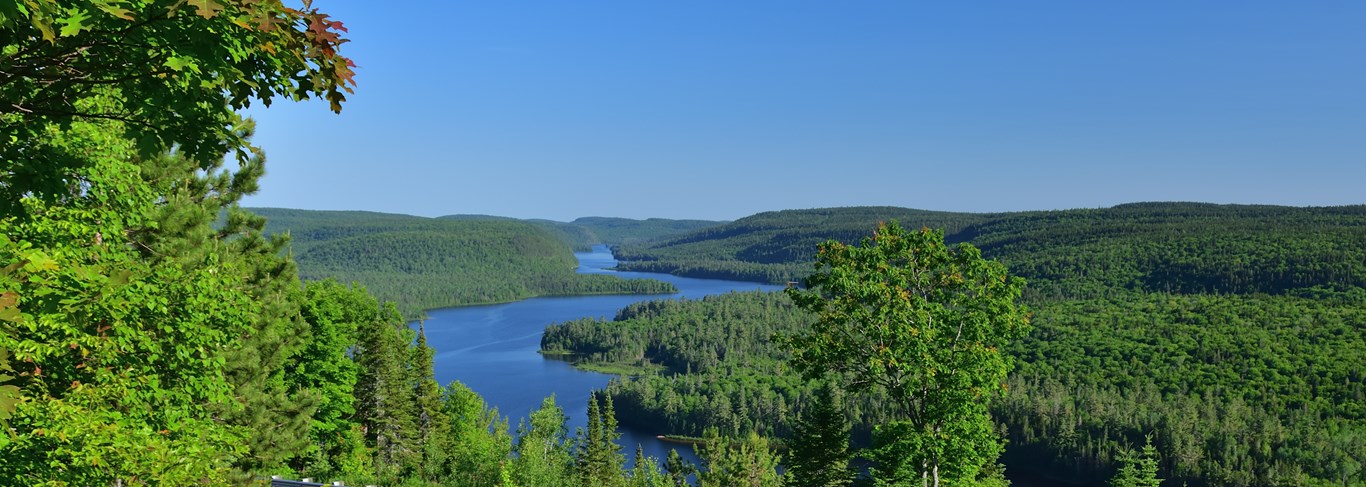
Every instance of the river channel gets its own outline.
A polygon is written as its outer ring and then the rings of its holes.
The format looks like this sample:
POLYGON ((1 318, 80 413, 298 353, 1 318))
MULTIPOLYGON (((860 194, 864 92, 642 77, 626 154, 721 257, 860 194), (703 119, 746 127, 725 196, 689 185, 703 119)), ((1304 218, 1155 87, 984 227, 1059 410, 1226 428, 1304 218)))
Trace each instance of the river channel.
MULTIPOLYGON (((779 290, 781 286, 738 281, 686 278, 666 274, 610 271, 617 263, 605 246, 597 246, 591 252, 577 253, 580 273, 609 273, 625 278, 652 278, 673 283, 681 292, 671 295, 630 295, 543 297, 502 304, 430 310, 425 325, 428 343, 435 351, 435 378, 443 384, 458 380, 479 394, 502 415, 510 418, 512 428, 538 406, 544 398, 552 394, 569 417, 568 425, 570 433, 586 424, 587 401, 591 391, 605 387, 613 375, 582 371, 563 361, 543 357, 538 353, 542 332, 548 324, 587 317, 612 319, 618 309, 639 301, 659 299, 697 298, 734 291, 779 290)), ((659 441, 655 436, 666 431, 642 431, 623 426, 621 444, 628 463, 638 443, 648 455, 663 460, 670 449, 676 449, 687 458, 693 459, 692 448, 659 441)))

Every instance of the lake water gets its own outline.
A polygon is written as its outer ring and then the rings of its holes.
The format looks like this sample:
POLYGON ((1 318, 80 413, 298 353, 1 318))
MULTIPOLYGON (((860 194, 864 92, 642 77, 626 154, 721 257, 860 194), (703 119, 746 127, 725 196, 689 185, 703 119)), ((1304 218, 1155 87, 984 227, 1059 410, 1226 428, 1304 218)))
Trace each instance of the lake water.
MULTIPOLYGON (((591 391, 605 387, 613 376, 579 370, 562 361, 545 358, 538 353, 542 332, 548 324, 587 317, 611 319, 619 309, 636 302, 659 299, 697 298, 734 291, 779 290, 781 286, 735 281, 687 278, 663 274, 609 271, 617 262, 606 247, 598 246, 591 252, 577 254, 580 273, 609 273, 625 278, 653 278, 673 283, 682 292, 672 295, 630 295, 551 297, 536 298, 504 304, 430 310, 425 326, 428 343, 435 351, 435 379, 442 384, 458 380, 479 394, 503 415, 509 417, 512 429, 552 393, 569 418, 569 432, 586 425, 587 400, 591 391)), ((623 427, 621 444, 629 465, 637 444, 642 445, 646 454, 664 461, 669 449, 677 449, 685 458, 694 459, 691 447, 661 442, 654 437, 668 431, 639 431, 623 427)))

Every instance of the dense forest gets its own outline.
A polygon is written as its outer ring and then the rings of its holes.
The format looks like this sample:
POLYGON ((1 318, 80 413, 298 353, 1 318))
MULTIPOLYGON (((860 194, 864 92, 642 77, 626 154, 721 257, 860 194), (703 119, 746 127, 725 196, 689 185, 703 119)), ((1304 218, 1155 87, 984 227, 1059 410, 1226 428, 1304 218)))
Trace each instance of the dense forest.
POLYGON ((537 296, 625 293, 640 294, 664 294, 677 292, 673 286, 657 280, 623 280, 611 276, 576 274, 577 261, 568 246, 541 225, 510 219, 484 218, 434 219, 403 215, 350 211, 322 211, 260 208, 250 210, 268 218, 267 232, 289 234, 292 240, 291 252, 305 280, 329 278, 360 283, 382 300, 394 302, 406 317, 420 316, 423 310, 439 307, 512 301, 537 296))
MULTIPOLYGON (((1366 481, 1366 375, 1366 207, 1299 208, 1147 202, 1104 209, 987 215, 949 214, 866 208, 774 212, 655 244, 656 255, 624 245, 624 256, 657 256, 664 263, 695 262, 704 275, 742 264, 764 272, 805 266, 794 249, 822 236, 854 240, 839 214, 852 219, 926 217, 903 221, 910 226, 945 224, 947 239, 972 242, 1028 280, 1024 301, 1032 310, 1034 331, 1008 349, 1017 366, 1007 382, 1009 393, 991 409, 1011 440, 1004 459, 1010 469, 1031 469, 1054 480, 1094 484, 1113 474, 1117 457, 1151 439, 1165 478, 1194 485, 1352 485, 1366 481), (818 225, 835 220, 828 232, 818 225)), ((576 354, 587 363, 637 366, 637 378, 614 382, 608 389, 621 408, 633 411, 644 423, 668 426, 668 433, 693 435, 708 427, 782 435, 792 430, 792 418, 808 404, 816 384, 805 383, 784 364, 788 353, 771 339, 806 327, 810 320, 775 295, 734 295, 697 301, 646 303, 623 309, 614 321, 582 320, 549 326, 542 345, 545 350, 576 354)), ((849 418, 864 428, 883 420, 875 396, 850 398, 849 418)), ((757 280, 786 280, 805 274, 745 274, 757 280)))

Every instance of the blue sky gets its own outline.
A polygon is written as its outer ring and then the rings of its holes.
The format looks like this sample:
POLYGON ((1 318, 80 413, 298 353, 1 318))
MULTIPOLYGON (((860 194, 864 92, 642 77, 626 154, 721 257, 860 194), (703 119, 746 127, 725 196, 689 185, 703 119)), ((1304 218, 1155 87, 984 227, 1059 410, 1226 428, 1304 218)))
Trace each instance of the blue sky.
POLYGON ((359 63, 357 92, 338 116, 321 103, 283 104, 249 111, 259 122, 256 142, 268 151, 268 176, 247 205, 318 209, 354 209, 425 215, 471 213, 563 220, 591 216, 733 219, 766 210, 863 205, 888 205, 952 211, 1003 211, 1099 207, 1134 201, 1189 201, 1307 205, 1366 204, 1366 1, 865 1, 728 0, 416 1, 400 3, 314 0, 351 29, 347 53, 359 63))

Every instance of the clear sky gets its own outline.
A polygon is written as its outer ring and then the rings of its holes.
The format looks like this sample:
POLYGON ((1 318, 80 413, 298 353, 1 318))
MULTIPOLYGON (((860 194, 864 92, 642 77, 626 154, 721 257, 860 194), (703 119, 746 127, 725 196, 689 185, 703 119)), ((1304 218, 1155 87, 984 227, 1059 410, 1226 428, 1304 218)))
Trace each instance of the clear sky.
POLYGON ((314 0, 352 30, 346 52, 358 62, 357 90, 339 116, 318 102, 253 109, 269 173, 247 205, 318 209, 356 209, 432 216, 465 213, 563 220, 591 216, 733 219, 766 210, 883 204, 959 212, 1099 207, 1134 201, 1190 201, 1308 205, 1366 204, 1366 1, 1143 1, 699 0, 407 1, 314 0))

